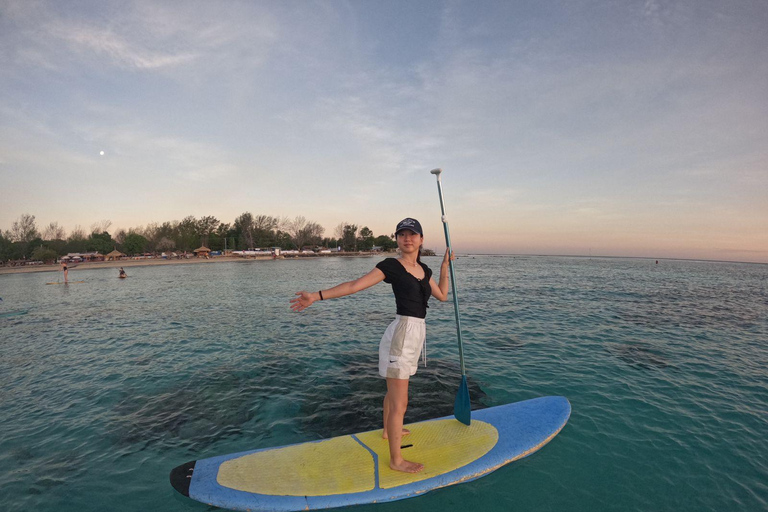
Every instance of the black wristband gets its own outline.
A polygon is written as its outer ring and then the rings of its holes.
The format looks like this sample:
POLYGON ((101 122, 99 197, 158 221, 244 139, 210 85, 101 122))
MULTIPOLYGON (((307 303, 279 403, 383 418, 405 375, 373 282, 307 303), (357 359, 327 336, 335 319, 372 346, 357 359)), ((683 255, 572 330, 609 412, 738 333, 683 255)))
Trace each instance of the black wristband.
POLYGON ((321 301, 324 300, 323 296, 322 291, 317 292, 319 293, 320 299, 321 301))

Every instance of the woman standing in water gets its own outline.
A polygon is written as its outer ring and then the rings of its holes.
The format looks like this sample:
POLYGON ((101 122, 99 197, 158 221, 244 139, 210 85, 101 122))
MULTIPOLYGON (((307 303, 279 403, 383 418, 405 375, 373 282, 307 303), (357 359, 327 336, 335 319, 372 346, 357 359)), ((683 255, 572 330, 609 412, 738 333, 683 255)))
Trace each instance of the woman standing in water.
POLYGON ((405 460, 401 453, 402 435, 410 433, 403 430, 404 416, 407 408, 409 377, 415 374, 425 340, 425 320, 428 301, 431 295, 441 301, 447 301, 449 288, 449 258, 453 258, 447 248, 441 267, 439 284, 434 281, 431 269, 420 260, 420 253, 423 242, 423 232, 419 221, 407 217, 397 225, 395 232, 400 258, 387 258, 379 262, 371 272, 355 280, 343 283, 329 289, 316 292, 303 291, 296 293, 297 297, 291 300, 291 308, 295 311, 302 311, 317 301, 340 297, 356 293, 383 281, 392 285, 396 303, 396 317, 386 330, 381 340, 379 350, 379 374, 386 379, 387 389, 383 404, 384 438, 389 440, 390 456, 390 467, 394 470, 413 473, 421 471, 424 464, 405 460))

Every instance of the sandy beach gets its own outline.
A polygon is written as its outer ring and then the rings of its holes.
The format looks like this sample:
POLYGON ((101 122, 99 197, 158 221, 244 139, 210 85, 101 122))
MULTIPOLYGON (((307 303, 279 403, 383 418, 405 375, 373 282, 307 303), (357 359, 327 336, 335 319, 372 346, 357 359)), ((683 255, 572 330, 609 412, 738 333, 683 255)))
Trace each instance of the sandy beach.
MULTIPOLYGON (((108 268, 117 268, 121 267, 126 268, 142 266, 161 265, 196 264, 214 263, 228 261, 252 261, 255 259, 271 259, 270 257, 252 258, 247 259, 239 257, 222 256, 208 259, 203 258, 175 259, 125 259, 114 261, 82 262, 82 263, 69 265, 69 271, 74 272, 85 269, 108 268)), ((10 267, 0 267, 0 275, 7 274, 38 272, 58 272, 62 269, 59 264, 54 264, 50 265, 37 265, 10 267)))
MULTIPOLYGON (((86 262, 69 265, 69 271, 74 272, 85 269, 108 268, 125 268, 156 265, 212 264, 223 262, 241 262, 259 260, 272 260, 271 256, 244 257, 236 256, 216 256, 208 259, 195 257, 187 259, 164 259, 160 258, 144 259, 124 259, 113 261, 86 262)), ((58 263, 49 265, 38 265, 7 267, 0 267, 0 275, 37 272, 58 272, 62 269, 58 263)), ((296 255, 287 256, 281 258, 311 257, 370 257, 377 253, 348 253, 344 254, 302 256, 296 255)))

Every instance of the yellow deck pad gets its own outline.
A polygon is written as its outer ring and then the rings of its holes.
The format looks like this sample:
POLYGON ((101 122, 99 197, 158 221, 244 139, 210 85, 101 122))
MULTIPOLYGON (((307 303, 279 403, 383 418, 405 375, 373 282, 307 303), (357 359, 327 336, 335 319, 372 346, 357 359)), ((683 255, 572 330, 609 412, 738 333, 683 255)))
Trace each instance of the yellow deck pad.
MULTIPOLYGON (((268 495, 297 496, 326 496, 362 492, 374 489, 376 480, 374 457, 367 449, 349 435, 321 441, 306 443, 257 452, 224 462, 219 469, 217 480, 220 485, 237 490, 268 495)), ((358 440, 378 455, 379 488, 386 489, 420 481, 458 469, 480 458, 494 447, 498 440, 498 431, 490 424, 474 419, 469 427, 452 418, 407 425, 412 434, 404 437, 401 444, 413 446, 401 450, 406 459, 424 464, 424 469, 415 475, 389 469, 389 443, 382 438, 382 429, 356 435, 358 440)))
POLYGON ((350 436, 344 436, 321 441, 295 445, 258 452, 225 462, 219 468, 217 480, 220 485, 242 491, 271 495, 300 496, 324 496, 368 491, 375 487, 375 467, 373 455, 350 436))
POLYGON ((480 458, 494 447, 498 440, 498 430, 492 425, 481 421, 473 420, 470 426, 466 426, 454 419, 446 419, 407 425, 412 434, 403 437, 401 445, 414 445, 401 451, 405 459, 424 464, 424 468, 420 473, 412 474, 396 471, 389 468, 389 451, 388 442, 382 439, 380 430, 356 435, 358 439, 378 454, 379 463, 379 486, 385 490, 406 484, 420 481, 443 474, 464 466, 480 458))

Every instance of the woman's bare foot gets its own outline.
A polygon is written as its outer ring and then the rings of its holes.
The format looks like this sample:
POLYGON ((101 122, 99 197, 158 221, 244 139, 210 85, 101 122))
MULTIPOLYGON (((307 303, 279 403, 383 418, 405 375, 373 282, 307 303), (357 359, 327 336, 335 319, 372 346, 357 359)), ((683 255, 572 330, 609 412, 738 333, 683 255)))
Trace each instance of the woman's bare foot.
POLYGON ((424 465, 420 463, 411 462, 404 459, 399 463, 395 463, 392 461, 390 461, 390 468, 394 470, 409 473, 417 473, 421 471, 424 467, 424 465))
MULTIPOLYGON (((410 430, 403 428, 402 431, 402 436, 406 436, 411 434, 410 430)), ((388 436, 385 429, 383 432, 382 438, 386 440, 387 438, 388 440, 388 436)))

